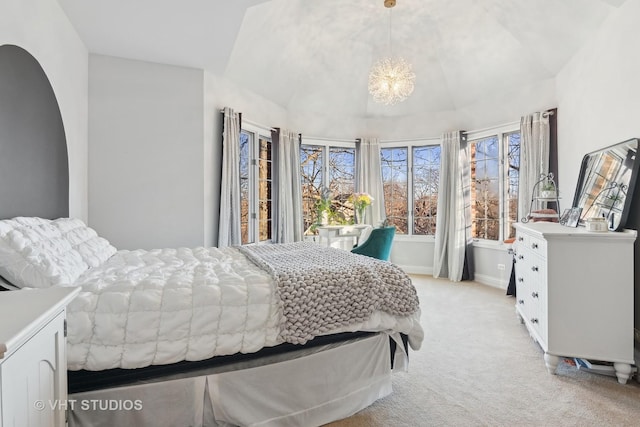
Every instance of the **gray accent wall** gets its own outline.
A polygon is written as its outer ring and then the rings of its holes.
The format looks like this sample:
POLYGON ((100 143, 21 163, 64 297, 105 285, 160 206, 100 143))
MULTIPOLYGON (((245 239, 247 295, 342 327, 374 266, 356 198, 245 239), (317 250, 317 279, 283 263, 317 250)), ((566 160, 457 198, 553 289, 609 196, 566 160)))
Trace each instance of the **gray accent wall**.
POLYGON ((69 216, 69 171, 66 138, 60 111, 57 100, 48 78, 37 60, 25 50, 16 45, 0 45, 0 218, 9 218, 17 216, 37 216, 49 218, 65 217, 69 216))

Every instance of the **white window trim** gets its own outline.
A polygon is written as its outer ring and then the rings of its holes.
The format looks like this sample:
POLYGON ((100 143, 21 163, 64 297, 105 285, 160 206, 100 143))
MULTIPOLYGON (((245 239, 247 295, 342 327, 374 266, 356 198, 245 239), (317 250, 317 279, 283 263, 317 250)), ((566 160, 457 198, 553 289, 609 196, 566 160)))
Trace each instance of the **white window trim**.
POLYGON ((467 132, 467 141, 471 141, 494 136, 497 136, 499 143, 500 170, 499 183, 499 187, 500 199, 499 206, 501 218, 500 219, 500 232, 498 241, 477 238, 473 238, 473 243, 474 247, 496 248, 503 246, 507 249, 508 245, 504 244, 504 222, 506 219, 504 216, 504 209, 506 194, 505 182, 506 178, 505 148, 504 136, 516 132, 520 132, 520 121, 510 123, 475 131, 467 132))
POLYGON ((413 147, 437 146, 441 146, 441 138, 435 138, 430 138, 380 141, 380 149, 391 148, 407 148, 407 191, 412 193, 408 196, 409 201, 407 223, 409 231, 405 234, 396 234, 395 240, 405 240, 400 237, 416 240, 435 241, 435 235, 430 235, 414 234, 414 218, 415 200, 413 192, 413 183, 414 179, 413 168, 413 147))
MULTIPOLYGON (((260 241, 259 237, 258 214, 259 207, 258 190, 258 172, 259 146, 258 142, 261 138, 269 141, 273 144, 271 137, 271 129, 242 121, 241 131, 253 134, 253 140, 249 148, 251 158, 249 164, 249 223, 248 230, 250 242, 254 244, 259 243, 270 243, 271 239, 260 241)), ((275 153, 271 153, 271 163, 273 168, 275 153)), ((275 171, 272 168, 272 185, 275 171)), ((273 204, 273 191, 275 190, 272 186, 272 202, 273 204)), ((274 219, 271 218, 272 228, 274 219)))

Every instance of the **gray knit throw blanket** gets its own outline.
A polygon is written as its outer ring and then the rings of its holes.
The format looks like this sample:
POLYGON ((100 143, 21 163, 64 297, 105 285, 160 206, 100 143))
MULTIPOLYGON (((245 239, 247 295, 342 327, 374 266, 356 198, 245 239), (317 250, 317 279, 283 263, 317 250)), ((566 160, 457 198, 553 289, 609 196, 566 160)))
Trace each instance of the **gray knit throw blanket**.
POLYGON ((321 335, 336 328, 367 320, 374 311, 378 310, 399 316, 407 316, 419 309, 418 297, 410 278, 398 267, 392 263, 338 249, 322 247, 310 241, 285 244, 273 244, 242 246, 237 248, 256 264, 270 273, 275 280, 283 311, 284 323, 280 337, 289 343, 302 344, 316 336, 321 335))

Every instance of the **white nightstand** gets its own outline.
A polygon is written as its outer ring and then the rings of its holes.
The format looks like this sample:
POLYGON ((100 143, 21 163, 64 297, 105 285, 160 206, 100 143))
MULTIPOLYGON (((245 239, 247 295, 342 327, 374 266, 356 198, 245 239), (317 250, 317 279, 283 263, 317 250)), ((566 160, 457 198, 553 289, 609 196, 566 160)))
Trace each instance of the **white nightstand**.
POLYGON ((45 289, 0 292, 0 423, 3 427, 50 426, 64 427, 66 423, 65 418, 67 393, 66 364, 66 305, 80 292, 80 288, 49 288, 45 289))

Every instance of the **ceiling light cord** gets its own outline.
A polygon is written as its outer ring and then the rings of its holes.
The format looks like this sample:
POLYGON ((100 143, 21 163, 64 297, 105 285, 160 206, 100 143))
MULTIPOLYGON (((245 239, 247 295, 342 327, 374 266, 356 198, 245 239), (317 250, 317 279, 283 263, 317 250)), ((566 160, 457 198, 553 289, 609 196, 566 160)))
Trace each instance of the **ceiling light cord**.
POLYGON ((392 57, 393 57, 392 41, 392 10, 390 7, 389 12, 389 56, 392 57))

